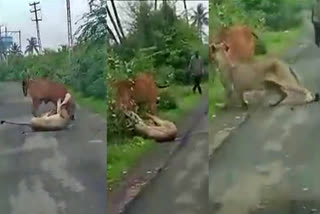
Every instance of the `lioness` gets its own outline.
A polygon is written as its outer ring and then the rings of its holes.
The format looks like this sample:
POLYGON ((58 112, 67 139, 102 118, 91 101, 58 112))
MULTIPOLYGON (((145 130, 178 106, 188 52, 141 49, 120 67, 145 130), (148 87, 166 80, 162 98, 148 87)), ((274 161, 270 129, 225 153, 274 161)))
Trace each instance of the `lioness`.
POLYGON ((51 112, 46 113, 39 117, 33 117, 30 122, 31 123, 22 123, 14 122, 3 120, 2 119, 1 124, 7 123, 8 124, 19 125, 31 127, 32 131, 57 131, 66 128, 70 121, 70 116, 66 109, 62 107, 68 103, 71 99, 71 94, 67 93, 63 102, 62 102, 60 98, 57 103, 57 113, 52 115, 51 116, 51 112))
POLYGON ((132 111, 124 111, 124 114, 131 119, 134 123, 134 127, 136 131, 140 134, 144 136, 155 140, 158 142, 166 142, 171 141, 175 139, 177 135, 177 128, 174 123, 166 120, 163 120, 156 116, 147 113, 146 116, 151 120, 151 124, 149 124, 141 119, 138 115, 132 111))
POLYGON ((231 86, 226 88, 226 96, 227 102, 230 101, 230 97, 232 93, 232 85, 237 95, 241 102, 242 106, 247 108, 247 104, 244 99, 244 93, 253 90, 266 90, 275 89, 277 93, 281 96, 280 100, 274 104, 270 104, 270 106, 275 106, 281 103, 285 103, 284 101, 290 92, 296 92, 304 94, 306 98, 302 101, 306 103, 319 100, 319 95, 316 93, 314 97, 309 90, 300 85, 297 75, 286 64, 279 60, 270 58, 268 59, 264 59, 250 63, 244 63, 234 62, 230 59, 229 52, 229 46, 223 42, 218 44, 213 43, 210 46, 214 58, 223 74, 228 77, 224 78, 232 82, 227 85, 231 86))

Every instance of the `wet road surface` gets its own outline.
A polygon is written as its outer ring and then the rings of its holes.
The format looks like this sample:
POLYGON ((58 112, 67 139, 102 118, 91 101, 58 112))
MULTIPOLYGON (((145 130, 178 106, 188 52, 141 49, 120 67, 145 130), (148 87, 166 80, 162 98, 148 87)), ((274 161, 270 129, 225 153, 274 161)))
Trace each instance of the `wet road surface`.
MULTIPOLYGON (((106 121, 99 116, 79 107, 76 113, 76 120, 70 129, 58 132, 36 133, 22 134, 23 131, 30 131, 29 127, 21 127, 6 125, 0 125, 0 213, 7 214, 73 214, 106 213, 106 128, 106 121)), ((29 121, 31 117, 31 99, 23 97, 21 83, 6 83, 0 82, 0 118, 16 121, 29 121)))
MULTIPOLYGON (((320 213, 320 130, 320 103, 314 103, 307 105, 294 107, 293 109, 287 106, 280 106, 276 108, 260 108, 250 113, 250 119, 241 126, 230 136, 219 150, 215 153, 210 161, 209 182, 210 213, 228 214, 299 214, 320 213)), ((316 92, 320 92, 320 50, 313 43, 313 30, 309 22, 306 26, 305 35, 302 39, 302 44, 292 49, 292 55, 297 55, 292 66, 298 73, 306 87, 316 92)), ((214 139, 211 135, 209 142, 214 139)))
POLYGON ((208 107, 208 103, 205 103, 198 113, 199 115, 193 119, 193 123, 191 124, 194 128, 189 134, 191 135, 185 139, 184 145, 173 157, 170 161, 167 168, 159 174, 133 202, 129 206, 124 213, 127 214, 163 214, 167 213, 178 214, 189 214, 208 213, 208 129, 208 117, 207 113, 208 107))

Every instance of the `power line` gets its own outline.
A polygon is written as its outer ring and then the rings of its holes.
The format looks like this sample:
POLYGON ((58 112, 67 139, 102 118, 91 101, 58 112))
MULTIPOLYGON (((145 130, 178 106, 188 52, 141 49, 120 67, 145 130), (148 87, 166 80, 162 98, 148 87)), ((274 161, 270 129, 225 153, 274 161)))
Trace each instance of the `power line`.
POLYGON ((33 19, 31 20, 36 22, 37 33, 37 37, 38 41, 39 49, 42 50, 42 46, 40 36, 39 21, 42 21, 42 19, 38 17, 38 12, 42 11, 41 10, 40 8, 37 8, 37 5, 41 3, 39 2, 34 2, 29 4, 32 8, 33 6, 33 10, 30 10, 30 12, 35 14, 35 19, 33 19))

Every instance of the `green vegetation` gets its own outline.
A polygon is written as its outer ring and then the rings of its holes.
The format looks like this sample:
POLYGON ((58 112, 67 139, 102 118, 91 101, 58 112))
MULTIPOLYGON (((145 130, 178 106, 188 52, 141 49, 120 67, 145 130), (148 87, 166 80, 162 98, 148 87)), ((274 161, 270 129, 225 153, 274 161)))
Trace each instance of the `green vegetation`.
MULTIPOLYGON (((202 40, 205 36, 203 30, 203 26, 208 24, 207 10, 204 6, 199 4, 197 8, 190 14, 189 25, 186 21, 186 15, 178 15, 172 1, 165 1, 158 7, 151 3, 146 1, 129 2, 126 8, 129 14, 131 21, 128 26, 127 33, 121 34, 122 28, 116 20, 116 15, 113 15, 109 9, 108 13, 114 20, 114 22, 108 22, 109 35, 108 40, 107 71, 107 82, 108 86, 117 80, 133 78, 138 73, 145 72, 149 72, 153 74, 157 83, 161 85, 165 85, 169 84, 169 88, 159 89, 159 94, 158 113, 161 117, 178 123, 197 103, 200 96, 192 93, 191 79, 187 67, 192 54, 198 49, 200 56, 204 59, 206 66, 208 63, 208 46, 203 44, 202 40), (110 28, 118 28, 114 33, 110 28)), ((122 113, 115 108, 115 96, 113 87, 108 87, 107 94, 107 119, 108 123, 107 136, 108 141, 107 162, 108 162, 107 173, 108 187, 115 185, 122 177, 124 171, 128 171, 137 163, 146 152, 153 148, 154 142, 136 137, 134 132, 128 128, 128 122, 122 113)), ((112 12, 117 15, 117 8, 115 7, 112 12)), ((205 83, 203 90, 205 91, 207 87, 205 83)), ((206 83, 207 74, 204 80, 206 83)))
POLYGON ((105 108, 103 100, 106 98, 106 48, 105 44, 106 32, 105 24, 106 12, 106 3, 100 3, 93 1, 92 6, 92 11, 87 13, 83 17, 84 24, 78 28, 76 35, 78 41, 72 49, 72 56, 69 55, 69 50, 66 46, 62 46, 57 50, 45 49, 38 54, 39 51, 37 41, 35 38, 28 39, 28 45, 25 50, 26 55, 22 55, 21 48, 14 44, 11 48, 11 50, 0 63, 0 81, 17 81, 22 79, 27 76, 33 77, 46 77, 59 82, 66 84, 76 92, 76 99, 79 98, 82 104, 90 104, 96 112, 104 112, 100 109, 105 108), (24 72, 28 68, 28 73, 24 72))
MULTIPOLYGON (((257 58, 263 57, 266 54, 276 56, 281 56, 294 42, 297 39, 301 32, 301 26, 303 19, 303 9, 310 7, 310 1, 286 0, 279 0, 275 1, 263 0, 234 0, 214 1, 210 0, 210 7, 209 12, 211 17, 209 26, 210 28, 210 34, 214 35, 224 26, 230 26, 234 24, 245 24, 251 27, 259 36, 256 48, 257 58)), ((223 102, 224 90, 216 71, 213 64, 210 70, 210 76, 216 76, 213 84, 210 79, 209 94, 209 111, 210 115, 215 114, 217 111, 216 103, 223 102)))
POLYGON ((301 27, 299 26, 300 27, 296 27, 286 30, 288 31, 276 31, 278 32, 271 31, 267 31, 262 34, 261 39, 265 44, 266 45, 268 54, 280 56, 279 55, 285 54, 283 53, 294 43, 301 33, 301 27))
MULTIPOLYGON (((140 137, 135 136, 131 137, 127 136, 122 139, 118 138, 119 142, 115 143, 109 143, 110 141, 108 139, 107 158, 107 179, 108 187, 112 187, 119 181, 120 181, 125 172, 126 172, 136 165, 136 164, 147 152, 151 151, 154 147, 155 143, 151 140, 147 140, 140 137)), ((179 86, 175 85, 168 90, 170 90, 169 94, 174 94, 174 99, 177 100, 177 104, 179 107, 168 110, 163 110, 159 112, 160 117, 166 118, 177 123, 179 123, 195 105, 199 99, 199 94, 193 94, 189 86, 179 86)), ((203 84, 203 89, 207 90, 207 84, 203 84)))

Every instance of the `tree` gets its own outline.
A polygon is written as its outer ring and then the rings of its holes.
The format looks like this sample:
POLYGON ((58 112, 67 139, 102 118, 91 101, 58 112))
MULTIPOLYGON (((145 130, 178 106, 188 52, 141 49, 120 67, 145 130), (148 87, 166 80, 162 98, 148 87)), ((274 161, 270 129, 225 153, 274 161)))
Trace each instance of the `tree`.
POLYGON ((39 51, 39 45, 36 38, 34 37, 29 38, 31 39, 27 39, 28 43, 27 47, 26 48, 25 53, 32 54, 34 54, 35 51, 38 55, 39 51))
POLYGON ((101 4, 97 5, 98 4, 93 4, 92 11, 88 12, 84 16, 80 19, 85 21, 84 22, 77 30, 75 34, 77 35, 77 40, 81 42, 92 41, 105 41, 107 34, 107 20, 106 22, 107 14, 107 5, 106 1, 101 1, 101 4))
POLYGON ((15 43, 14 42, 9 51, 9 52, 11 55, 18 56, 22 56, 22 52, 20 46, 15 43))
POLYGON ((187 7, 186 0, 183 0, 185 12, 186 19, 187 23, 189 23, 188 18, 188 12, 187 7))
POLYGON ((90 11, 91 12, 92 12, 93 6, 95 0, 89 0, 88 3, 90 11))
POLYGON ((112 8, 113 6, 113 11, 115 15, 117 24, 120 30, 122 37, 122 38, 126 38, 125 37, 121 23, 118 15, 117 10, 115 5, 114 0, 111 0, 112 8))
POLYGON ((155 0, 154 7, 155 12, 157 9, 157 0, 155 0))
POLYGON ((5 47, 4 46, 2 42, 0 42, 0 61, 5 60, 7 56, 7 52, 5 47))
POLYGON ((193 21, 192 25, 195 25, 197 29, 198 33, 201 39, 204 32, 202 29, 204 25, 208 25, 209 24, 209 20, 207 16, 208 15, 208 11, 206 11, 206 8, 200 3, 199 5, 198 3, 196 10, 193 10, 193 16, 192 14, 191 18, 193 21))

